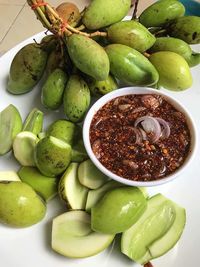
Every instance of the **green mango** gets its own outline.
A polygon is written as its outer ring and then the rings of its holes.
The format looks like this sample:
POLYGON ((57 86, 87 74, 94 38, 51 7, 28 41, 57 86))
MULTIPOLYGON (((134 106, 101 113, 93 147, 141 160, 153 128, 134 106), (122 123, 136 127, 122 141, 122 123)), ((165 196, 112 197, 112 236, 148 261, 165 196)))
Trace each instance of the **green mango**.
POLYGON ((33 108, 31 112, 27 116, 23 125, 22 131, 29 131, 36 135, 37 135, 41 132, 43 127, 43 123, 44 113, 38 109, 37 108, 33 108))
POLYGON ((48 53, 48 54, 52 52, 56 47, 58 44, 58 38, 54 35, 50 34, 52 35, 47 35, 44 37, 42 39, 40 43, 41 46, 43 50, 47 51, 48 53))
POLYGON ((30 186, 20 181, 13 181, 11 182, 0 182, 0 222, 1 222, 10 226, 17 227, 27 227, 37 223, 43 219, 45 215, 46 211, 46 205, 42 200, 30 186))
POLYGON ((67 46, 69 55, 75 66, 79 69, 84 73, 87 74, 97 80, 104 80, 108 77, 109 71, 109 60, 107 55, 102 47, 96 42, 92 39, 82 35, 76 34, 72 34, 67 40, 67 46))
POLYGON ((123 44, 133 48, 140 52, 143 52, 147 50, 155 43, 156 39, 148 30, 148 29, 138 22, 133 20, 129 20, 131 21, 122 21, 112 25, 107 29, 108 37, 109 40, 113 43, 123 44))
POLYGON ((10 104, 10 105, 6 107, 3 111, 0 112, 0 156, 5 154, 9 151, 10 151, 12 147, 13 141, 17 134, 21 131, 22 127, 22 121, 21 116, 18 110, 14 105, 10 104))
POLYGON ((47 136, 40 140, 37 144, 35 150, 35 162, 37 167, 42 174, 46 176, 53 177, 57 176, 65 171, 71 160, 71 146, 65 142, 59 139, 52 136, 47 136))
POLYGON ((54 110, 58 109, 62 103, 62 99, 65 86, 68 79, 68 77, 66 73, 61 69, 60 68, 56 68, 47 78, 42 88, 41 100, 43 105, 47 108, 54 110))
POLYGON ((176 91, 181 91, 191 87, 192 83, 192 76, 188 65, 184 58, 178 54, 168 51, 161 51, 159 52, 154 53, 148 58, 151 62, 156 68, 159 74, 159 79, 158 84, 164 87, 164 88, 176 91))
POLYGON ((93 0, 87 8, 83 15, 82 23, 83 21, 83 23, 88 29, 93 30, 101 28, 112 24, 122 20, 127 14, 131 6, 131 0, 122 0, 93 0))
POLYGON ((97 81, 93 79, 91 79, 88 83, 89 88, 92 94, 92 95, 96 96, 100 95, 104 95, 112 91, 117 89, 118 87, 118 85, 116 79, 111 75, 109 75, 107 79, 103 81, 97 81))
POLYGON ((105 194, 98 202, 95 206, 91 208, 91 226, 93 230, 98 232, 110 234, 114 234, 123 232, 132 226, 139 218, 145 210, 147 206, 147 202, 142 192, 136 187, 130 187, 126 186, 124 187, 116 188, 112 189, 105 194))
POLYGON ((47 131, 47 135, 56 137, 57 138, 62 140, 71 145, 73 141, 75 129, 76 129, 75 124, 69 121, 65 120, 58 120, 54 122, 53 122, 49 127, 47 131))
POLYGON ((8 91, 13 94, 21 94, 26 93, 33 89, 33 87, 37 84, 41 77, 44 71, 46 65, 47 57, 47 52, 40 48, 40 45, 38 45, 34 43, 25 46, 20 50, 18 51, 13 60, 11 64, 7 88, 8 91))
POLYGON ((50 177, 42 175, 37 169, 38 168, 30 167, 22 167, 18 172, 19 178, 20 176, 21 181, 29 185, 47 202, 53 198, 57 193, 58 179, 54 177, 50 177))
POLYGON ((183 4, 176 0, 160 0, 151 5, 146 9, 142 12, 139 18, 140 23, 144 25, 146 27, 157 27, 162 26, 167 23, 167 22, 176 18, 179 17, 183 16, 185 12, 185 8, 183 4))
POLYGON ((151 48, 150 48, 149 52, 152 53, 160 51, 169 51, 174 52, 181 55, 187 62, 190 67, 192 67, 198 65, 200 62, 200 53, 196 53, 192 51, 191 47, 184 41, 180 39, 171 37, 159 37, 151 48))
POLYGON ((76 75, 72 75, 69 79, 65 89, 63 98, 64 108, 64 112, 70 121, 74 122, 78 122, 82 120, 85 113, 89 107, 90 103, 90 92, 87 84, 80 76, 76 75))
POLYGON ((158 73, 153 65, 149 61, 146 57, 136 50, 127 46, 119 44, 110 44, 105 49, 108 55, 110 62, 110 69, 112 74, 118 79, 127 84, 132 85, 136 85, 147 86, 151 85, 156 84, 159 78, 158 73))
POLYGON ((185 17, 178 18, 170 23, 169 24, 166 28, 169 35, 183 40, 189 44, 199 44, 200 42, 200 17, 196 16, 183 16, 185 17))

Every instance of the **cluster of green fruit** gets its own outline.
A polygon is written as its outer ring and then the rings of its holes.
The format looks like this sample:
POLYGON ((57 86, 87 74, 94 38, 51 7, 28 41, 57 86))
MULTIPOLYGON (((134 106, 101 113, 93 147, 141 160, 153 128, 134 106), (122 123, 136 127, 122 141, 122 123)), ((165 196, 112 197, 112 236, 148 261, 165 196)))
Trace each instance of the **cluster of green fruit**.
POLYGON ((41 132, 43 121, 43 113, 36 109, 30 111, 23 125, 19 111, 12 105, 10 105, 0 113, 1 125, 1 145, 6 138, 6 133, 10 138, 9 142, 5 142, 7 146, 1 146, 1 154, 5 154, 12 148, 16 158, 22 166, 17 173, 10 171, 0 172, 0 222, 16 227, 27 227, 39 222, 44 218, 46 211, 46 203, 58 193, 60 197, 66 204, 68 211, 53 219, 52 234, 52 248, 62 255, 74 258, 80 258, 92 256, 106 249, 114 239, 117 234, 122 233, 121 244, 121 251, 131 259, 141 264, 145 264, 154 258, 161 256, 174 246, 180 237, 185 225, 185 210, 170 200, 159 194, 152 197, 148 196, 145 189, 130 187, 111 180, 97 169, 95 165, 88 159, 83 146, 81 133, 77 125, 65 120, 58 120, 51 124, 45 133, 41 132))
MULTIPOLYGON (((51 8, 46 2, 43 6, 39 6, 34 10, 44 26, 55 34, 43 38, 40 44, 29 44, 22 48, 16 55, 12 61, 7 89, 10 93, 21 94, 30 91, 38 82, 46 69, 45 81, 42 87, 42 103, 48 108, 57 110, 63 101, 65 113, 71 121, 80 121, 90 104, 90 91, 94 94, 105 94, 119 87, 115 79, 127 85, 157 87, 162 86, 171 90, 183 90, 192 86, 192 79, 190 68, 200 63, 200 54, 193 52, 189 44, 196 44, 200 42, 200 18, 196 16, 184 16, 185 8, 178 0, 159 0, 142 12, 138 19, 122 21, 129 11, 131 4, 131 0, 120 1, 112 0, 105 1, 99 0, 94 0, 81 14, 78 9, 73 3, 61 4, 56 10, 51 8)), ((28 1, 29 5, 33 5, 36 1, 28 1)))

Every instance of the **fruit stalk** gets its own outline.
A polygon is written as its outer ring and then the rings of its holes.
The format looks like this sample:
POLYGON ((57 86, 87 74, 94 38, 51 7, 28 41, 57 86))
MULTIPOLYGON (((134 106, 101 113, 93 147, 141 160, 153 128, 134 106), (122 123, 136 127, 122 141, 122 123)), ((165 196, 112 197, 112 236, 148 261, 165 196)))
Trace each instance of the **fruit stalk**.
POLYGON ((139 0, 132 0, 132 4, 134 7, 133 11, 132 20, 135 20, 137 17, 137 9, 139 2, 139 0))
POLYGON ((152 262, 149 262, 145 264, 144 267, 152 267, 154 266, 150 263, 152 262))
POLYGON ((83 32, 77 28, 70 26, 67 22, 66 24, 63 20, 54 9, 54 8, 49 5, 49 3, 47 3, 42 0, 27 0, 27 2, 31 7, 34 11, 38 19, 42 22, 43 26, 53 33, 54 34, 63 37, 69 36, 74 33, 86 36, 86 37, 103 36, 107 36, 107 32, 101 32, 97 31, 92 33, 83 32))

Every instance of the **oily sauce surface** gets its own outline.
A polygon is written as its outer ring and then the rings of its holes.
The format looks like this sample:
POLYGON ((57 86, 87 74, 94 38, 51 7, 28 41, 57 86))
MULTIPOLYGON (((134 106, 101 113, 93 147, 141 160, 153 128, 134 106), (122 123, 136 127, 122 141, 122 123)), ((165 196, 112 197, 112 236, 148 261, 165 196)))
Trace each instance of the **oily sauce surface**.
POLYGON ((163 97, 156 94, 148 95, 140 94, 142 95, 128 95, 118 97, 107 103, 95 114, 90 127, 90 140, 93 152, 101 163, 110 171, 126 179, 138 181, 149 181, 161 179, 178 169, 184 162, 189 152, 190 146, 190 133, 183 113, 177 110, 166 100, 163 97), (167 138, 161 135, 159 139, 155 141, 151 137, 155 134, 152 132, 145 132, 141 124, 138 128, 141 130, 143 138, 138 138, 134 125, 136 120, 144 116, 149 116, 155 118, 160 118, 166 121, 170 128, 170 134, 167 138))

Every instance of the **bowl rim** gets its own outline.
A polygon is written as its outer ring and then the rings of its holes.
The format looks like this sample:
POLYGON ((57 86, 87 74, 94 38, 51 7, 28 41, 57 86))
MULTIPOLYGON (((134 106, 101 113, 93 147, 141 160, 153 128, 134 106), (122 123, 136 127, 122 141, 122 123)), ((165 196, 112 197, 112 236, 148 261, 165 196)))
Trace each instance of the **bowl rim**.
POLYGON ((173 97, 167 93, 162 91, 151 88, 143 87, 124 87, 113 91, 103 96, 96 101, 90 108, 85 117, 83 125, 83 141, 87 152, 89 157, 96 167, 108 177, 117 181, 124 184, 131 186, 148 187, 160 185, 164 184, 173 180, 179 176, 192 161, 195 156, 197 148, 197 131, 196 126, 192 117, 188 110, 177 100, 173 97), (148 181, 135 181, 126 179, 115 174, 104 167, 94 154, 91 147, 89 135, 90 131, 90 126, 93 118, 97 111, 108 102, 113 99, 120 96, 127 95, 131 94, 157 94, 162 96, 168 101, 179 111, 184 113, 189 130, 190 130, 191 140, 190 150, 184 162, 181 167, 174 172, 165 177, 158 180, 148 181))

